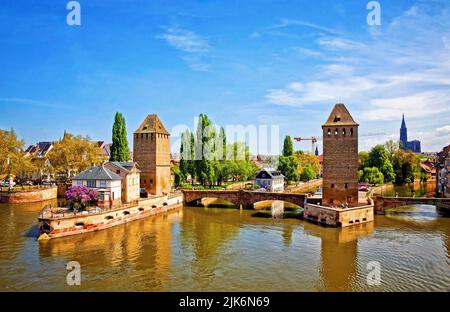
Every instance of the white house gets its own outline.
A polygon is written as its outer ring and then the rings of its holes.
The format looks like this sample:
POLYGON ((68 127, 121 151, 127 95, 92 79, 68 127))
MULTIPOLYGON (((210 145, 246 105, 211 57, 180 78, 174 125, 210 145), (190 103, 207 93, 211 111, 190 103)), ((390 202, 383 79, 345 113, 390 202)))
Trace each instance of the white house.
POLYGON ((257 172, 255 179, 255 184, 269 191, 274 192, 279 192, 284 191, 284 177, 281 172, 273 168, 263 168, 257 172))
POLYGON ((122 204, 121 195, 121 177, 104 166, 93 166, 72 178, 72 185, 82 185, 86 186, 90 189, 95 189, 98 193, 99 197, 98 202, 98 207, 111 208, 122 204))

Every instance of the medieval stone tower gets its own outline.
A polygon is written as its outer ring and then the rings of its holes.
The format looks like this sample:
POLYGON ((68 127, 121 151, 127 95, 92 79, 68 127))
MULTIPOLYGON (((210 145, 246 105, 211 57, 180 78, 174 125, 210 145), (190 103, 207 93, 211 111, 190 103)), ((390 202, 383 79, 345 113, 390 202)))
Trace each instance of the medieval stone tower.
POLYGON ((133 160, 138 163, 138 167, 141 171, 140 178, 140 185, 150 194, 160 195, 163 193, 169 193, 171 189, 170 135, 165 128, 156 114, 148 115, 139 127, 134 133, 133 156, 133 160))
POLYGON ((322 205, 329 206, 337 206, 348 205, 349 207, 358 206, 358 124, 355 122, 344 104, 336 104, 326 122, 322 127, 323 131, 323 196, 322 205))

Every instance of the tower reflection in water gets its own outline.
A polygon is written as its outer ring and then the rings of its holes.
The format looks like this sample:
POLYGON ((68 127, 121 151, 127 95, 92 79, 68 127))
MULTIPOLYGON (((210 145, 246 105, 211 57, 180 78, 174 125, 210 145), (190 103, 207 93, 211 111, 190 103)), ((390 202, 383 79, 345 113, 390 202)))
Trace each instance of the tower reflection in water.
POLYGON ((321 246, 320 281, 321 285, 318 285, 318 288, 325 291, 350 291, 355 288, 351 285, 359 280, 358 273, 358 240, 374 233, 374 222, 339 229, 322 227, 305 222, 304 227, 305 232, 321 238, 321 246))

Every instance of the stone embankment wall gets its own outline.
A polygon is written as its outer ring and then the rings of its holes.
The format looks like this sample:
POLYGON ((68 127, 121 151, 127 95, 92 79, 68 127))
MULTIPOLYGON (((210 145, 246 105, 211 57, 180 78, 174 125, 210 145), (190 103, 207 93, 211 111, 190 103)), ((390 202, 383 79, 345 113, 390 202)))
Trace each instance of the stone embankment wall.
POLYGON ((7 203, 11 204, 26 203, 37 202, 49 200, 57 198, 57 186, 43 189, 39 189, 26 191, 7 193, 9 192, 0 192, 0 203, 7 203))

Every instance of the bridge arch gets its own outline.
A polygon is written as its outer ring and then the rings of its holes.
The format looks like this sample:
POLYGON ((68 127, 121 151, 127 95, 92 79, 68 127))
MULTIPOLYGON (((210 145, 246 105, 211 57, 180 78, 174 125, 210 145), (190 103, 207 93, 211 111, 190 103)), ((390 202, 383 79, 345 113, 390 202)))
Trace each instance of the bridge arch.
POLYGON ((255 203, 268 200, 278 200, 291 203, 298 206, 303 207, 308 194, 286 193, 258 192, 246 191, 241 190, 237 191, 223 190, 225 191, 201 190, 183 190, 185 203, 188 204, 202 199, 203 198, 219 198, 233 203, 237 208, 252 209, 255 203))
POLYGON ((303 207, 297 203, 292 202, 287 200, 262 200, 260 201, 256 201, 253 203, 253 207, 254 209, 258 209, 262 206, 265 206, 269 204, 273 204, 275 202, 282 202, 286 207, 286 204, 293 207, 289 207, 287 208, 299 209, 303 207))

